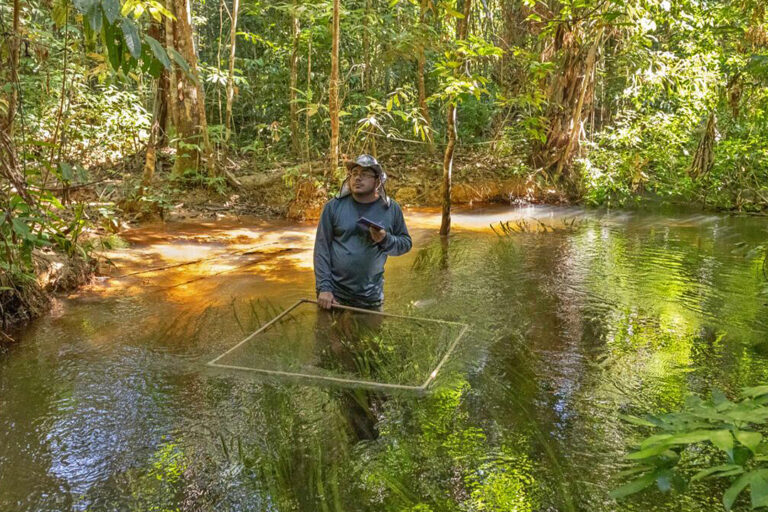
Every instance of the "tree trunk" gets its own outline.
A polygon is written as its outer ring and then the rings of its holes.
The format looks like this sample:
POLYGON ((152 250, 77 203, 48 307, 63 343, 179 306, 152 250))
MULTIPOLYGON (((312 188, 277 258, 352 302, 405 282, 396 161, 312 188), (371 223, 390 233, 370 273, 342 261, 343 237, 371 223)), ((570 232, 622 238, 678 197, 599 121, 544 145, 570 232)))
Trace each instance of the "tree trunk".
POLYGON ((604 26, 599 29, 592 44, 587 52, 586 59, 577 39, 577 29, 569 29, 562 27, 556 35, 556 46, 561 41, 567 41, 562 71, 554 77, 548 95, 550 107, 549 122, 546 142, 534 152, 533 164, 552 171, 552 176, 555 181, 560 179, 564 171, 570 164, 574 155, 578 152, 583 125, 582 120, 587 100, 591 104, 594 91, 594 70, 597 60, 597 52, 602 41, 604 26))
MULTIPOLYGON (((217 74, 220 75, 221 71, 222 60, 221 55, 222 51, 223 31, 223 14, 225 2, 223 0, 219 0, 219 31, 217 43, 217 55, 216 62, 217 74)), ((222 109, 221 92, 218 87, 216 90, 217 97, 218 117, 219 124, 223 126, 225 125, 224 115, 222 109)), ((230 14, 228 9, 227 12, 230 14)))
MULTIPOLYGON (((146 188, 150 186, 152 180, 156 170, 156 157, 157 149, 165 146, 167 138, 166 129, 166 124, 168 113, 168 90, 169 86, 168 71, 163 69, 156 82, 153 110, 153 117, 147 147, 141 187, 139 191, 139 197, 143 196, 146 188)), ((165 37, 164 26, 158 22, 152 21, 148 30, 148 34, 158 41, 163 41, 165 37)))
POLYGON ((171 110, 178 140, 176 150, 176 159, 173 170, 173 176, 179 176, 188 170, 199 171, 203 156, 207 156, 213 169, 211 158, 212 151, 208 137, 204 106, 204 95, 197 69, 197 59, 194 45, 189 0, 173 0, 168 4, 175 19, 167 21, 169 31, 167 39, 172 47, 185 59, 189 67, 189 74, 176 65, 170 74, 171 96, 171 110))
POLYGON ((457 136, 456 118, 457 108, 455 104, 451 103, 448 107, 446 119, 446 128, 448 140, 444 155, 443 166, 442 197, 442 212, 441 225, 439 233, 444 237, 449 234, 451 225, 451 197, 453 157, 457 136))
POLYGON ((333 0, 332 42, 331 61, 331 71, 329 91, 329 109, 331 125, 330 155, 328 171, 326 178, 331 178, 334 174, 338 165, 339 155, 339 99, 338 95, 339 81, 339 64, 340 10, 340 0, 333 0))
MULTIPOLYGON (((448 137, 448 142, 444 153, 443 168, 442 197, 442 214, 440 231, 440 235, 444 237, 448 235, 450 231, 451 217, 451 203, 452 171, 454 151, 457 139, 457 105, 456 100, 451 100, 448 105, 446 120, 446 129, 448 137)), ((464 17, 457 19, 457 40, 466 40, 469 23, 469 18, 471 11, 471 0, 464 0, 463 13, 464 17)), ((455 74, 461 74, 464 66, 460 65, 455 69, 455 74)))
POLYGON ((232 107, 234 92, 234 69, 236 50, 236 38, 237 24, 239 9, 239 0, 233 0, 233 6, 231 26, 230 37, 230 52, 227 85, 226 107, 225 128, 225 142, 229 142, 231 134, 232 120, 232 107))
POLYGON ((35 202, 29 193, 27 189, 26 179, 22 171, 20 173, 16 151, 14 143, 6 131, 0 131, 0 176, 6 179, 12 185, 16 192, 24 201, 30 207, 35 207, 35 202))
MULTIPOLYGON (((307 70, 306 91, 307 99, 311 97, 312 54, 312 34, 310 30, 309 35, 307 54, 307 70)), ((310 160, 310 109, 307 107, 305 114, 305 130, 306 152, 306 156, 308 163, 310 160)), ((311 169, 311 162, 310 167, 311 169)))
POLYGON ((297 99, 298 71, 299 40, 300 32, 300 25, 297 10, 298 4, 298 0, 294 0, 291 17, 293 38, 292 45, 292 51, 290 59, 290 124, 292 149, 294 156, 298 157, 300 154, 300 140, 297 99))
POLYGON ((156 170, 156 154, 158 148, 162 148, 165 144, 166 137, 165 128, 165 121, 167 117, 168 77, 167 71, 163 71, 157 81, 154 101, 153 114, 153 119, 150 131, 146 154, 141 187, 139 191, 139 197, 143 196, 146 188, 150 186, 156 170))
POLYGON ((710 171, 714 162, 714 144, 717 132, 717 119, 714 111, 709 115, 706 126, 698 145, 690 168, 688 172, 692 179, 697 179, 710 171))
POLYGON ((588 89, 593 92, 594 84, 594 70, 596 62, 597 51, 601 41, 604 28, 601 27, 588 53, 581 81, 578 100, 575 107, 572 112, 570 123, 570 134, 565 147, 558 159, 555 177, 557 181, 562 174, 564 167, 570 163, 573 154, 578 151, 580 137, 582 130, 582 122, 584 105, 588 89))
POLYGON ((5 120, 0 120, 0 132, 5 132, 10 140, 13 136, 13 130, 18 94, 17 88, 18 84, 18 70, 20 39, 20 17, 21 5, 20 0, 14 0, 13 9, 13 14, 12 29, 9 40, 9 49, 8 80, 10 84, 10 91, 8 96, 7 111, 7 115, 5 120))
POLYGON ((457 18, 457 38, 461 40, 465 40, 467 38, 472 4, 472 0, 464 0, 463 9, 463 18, 457 18))

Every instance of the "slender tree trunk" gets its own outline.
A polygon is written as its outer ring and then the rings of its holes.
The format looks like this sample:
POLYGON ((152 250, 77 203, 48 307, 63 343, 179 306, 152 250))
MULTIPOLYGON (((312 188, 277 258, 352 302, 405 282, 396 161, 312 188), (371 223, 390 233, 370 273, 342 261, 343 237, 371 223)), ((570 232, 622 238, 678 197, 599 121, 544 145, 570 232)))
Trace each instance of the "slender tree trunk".
MULTIPOLYGON (((216 65, 218 73, 220 76, 222 60, 221 55, 222 51, 223 29, 223 22, 224 0, 219 0, 219 34, 217 44, 217 54, 216 65)), ((217 95, 218 116, 219 124, 224 126, 225 122, 222 108, 221 93, 220 88, 217 87, 216 91, 217 95)))
MULTIPOLYGON (((452 173, 454 150, 457 139, 457 107, 456 100, 449 101, 446 119, 446 129, 448 137, 447 145, 444 153, 443 166, 442 199, 442 214, 440 231, 440 235, 444 237, 449 234, 451 225, 451 201, 452 173)), ((466 39, 469 25, 469 19, 471 11, 471 0, 464 0, 463 13, 464 17, 457 19, 457 39, 462 40, 466 39)), ((456 68, 456 74, 462 73, 463 64, 456 68)))
POLYGON ((333 0, 332 42, 331 61, 331 71, 329 91, 329 109, 331 125, 330 155, 327 178, 331 178, 335 172, 338 165, 339 157, 339 77, 339 57, 340 17, 340 0, 333 0))
POLYGON ((146 189, 151 185, 156 169, 157 155, 157 149, 163 147, 166 139, 165 128, 165 119, 167 118, 168 76, 167 72, 163 71, 157 81, 154 101, 153 114, 153 119, 150 131, 146 154, 141 187, 139 191, 139 197, 143 196, 146 189))
POLYGON ((13 133, 14 119, 16 114, 18 93, 18 70, 20 39, 20 20, 21 4, 20 0, 14 0, 13 9, 13 14, 12 29, 9 40, 9 48, 8 77, 10 84, 10 91, 8 97, 7 112, 7 116, 5 120, 0 121, 0 131, 5 132, 12 141, 13 133))
MULTIPOLYGON (((175 131, 179 121, 178 103, 177 99, 179 86, 179 73, 182 71, 172 62, 172 66, 168 73, 168 88, 166 101, 170 125, 175 131)), ((174 48, 173 29, 173 21, 169 18, 164 18, 165 45, 167 50, 174 48)), ((172 1, 168 1, 169 10, 173 11, 172 1)))
POLYGON ((714 110, 709 116, 707 120, 706 126, 698 145, 691 165, 688 171, 689 174, 694 180, 710 171, 714 162, 714 145, 717 133, 717 119, 714 110))
MULTIPOLYGON (((12 185, 16 192, 31 209, 36 203, 27 190, 26 177, 19 167, 13 136, 14 121, 17 107, 18 68, 20 41, 20 26, 21 4, 20 0, 14 0, 13 11, 12 31, 10 35, 8 70, 7 78, 10 83, 10 89, 8 97, 7 114, 4 118, 0 118, 0 177, 4 178, 12 185)), ((5 243, 7 263, 11 263, 13 259, 13 254, 7 242, 5 243)), ((8 198, 0 196, 4 207, 9 204, 8 198)), ((11 209, 8 209, 6 221, 10 222, 11 209)), ((2 320, 5 322, 5 315, 2 320)))
POLYGON ((294 156, 298 157, 300 154, 300 140, 297 99, 298 71, 299 42, 300 30, 300 24, 297 11, 298 4, 298 0, 294 0, 291 17, 292 33, 292 50, 290 60, 290 124, 292 149, 294 156))
POLYGON ((227 84, 226 111, 225 130, 225 142, 229 141, 231 135, 232 123, 232 106, 234 94, 234 69, 236 50, 236 41, 237 25, 239 9, 239 0, 233 0, 233 6, 231 27, 230 36, 230 49, 229 66, 227 84))
POLYGON ((0 131, 0 176, 6 179, 27 204, 31 207, 36 203, 27 190, 26 178, 23 173, 19 168, 16 150, 14 143, 6 131, 0 131))
POLYGON ((457 138, 456 116, 457 112, 457 106, 452 102, 448 107, 446 118, 446 128, 448 139, 444 154, 443 165, 442 198, 442 210, 441 225, 439 233, 444 237, 449 234, 451 226, 451 201, 452 173, 454 150, 457 138))
MULTIPOLYGON (((311 99, 311 93, 312 57, 312 34, 310 30, 309 35, 307 54, 307 64, 306 97, 311 99)), ((306 156, 308 163, 310 160, 310 111, 307 107, 305 114, 305 128, 306 150, 306 156)))

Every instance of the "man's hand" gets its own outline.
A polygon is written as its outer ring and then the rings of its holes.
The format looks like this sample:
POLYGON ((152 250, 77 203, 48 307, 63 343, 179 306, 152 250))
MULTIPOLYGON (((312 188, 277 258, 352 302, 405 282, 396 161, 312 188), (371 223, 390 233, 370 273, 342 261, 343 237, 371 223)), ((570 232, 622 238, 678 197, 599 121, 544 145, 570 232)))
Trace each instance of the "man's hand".
POLYGON ((372 238, 375 243, 380 243, 386 236, 386 231, 382 229, 382 230, 376 228, 372 226, 369 226, 369 230, 371 238, 372 238))
POLYGON ((327 291, 318 293, 318 300, 317 298, 318 305, 324 309, 331 309, 333 303, 337 303, 334 296, 332 292, 327 291))

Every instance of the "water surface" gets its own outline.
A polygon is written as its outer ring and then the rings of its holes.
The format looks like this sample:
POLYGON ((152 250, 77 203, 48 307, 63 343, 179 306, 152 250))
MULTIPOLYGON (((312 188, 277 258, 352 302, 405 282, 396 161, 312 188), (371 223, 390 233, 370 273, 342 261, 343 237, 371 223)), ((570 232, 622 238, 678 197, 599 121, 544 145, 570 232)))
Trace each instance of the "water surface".
MULTIPOLYGON (((687 393, 707 393, 713 385, 733 395, 743 386, 768 382, 767 293, 762 264, 768 219, 694 213, 600 213, 554 207, 491 208, 454 214, 455 230, 447 244, 437 236, 438 214, 427 210, 405 212, 415 242, 413 252, 387 262, 385 311, 469 323, 473 327, 439 375, 430 394, 385 393, 355 388, 205 369, 204 364, 297 300, 314 294, 311 258, 314 226, 246 219, 151 226, 130 232, 131 248, 111 253, 106 276, 71 297, 57 299, 53 312, 16 335, 22 342, 0 353, 0 510, 154 510, 397 511, 514 510, 524 511, 721 510, 717 492, 702 485, 683 497, 648 493, 618 504, 608 497, 624 464, 622 458, 641 432, 617 419, 619 414, 667 411, 679 407, 687 393), (488 224, 526 219, 525 232, 498 237, 488 224)), ((310 342, 302 356, 311 360, 315 353, 310 342)), ((397 381, 398 375, 388 368, 385 378, 397 381)))

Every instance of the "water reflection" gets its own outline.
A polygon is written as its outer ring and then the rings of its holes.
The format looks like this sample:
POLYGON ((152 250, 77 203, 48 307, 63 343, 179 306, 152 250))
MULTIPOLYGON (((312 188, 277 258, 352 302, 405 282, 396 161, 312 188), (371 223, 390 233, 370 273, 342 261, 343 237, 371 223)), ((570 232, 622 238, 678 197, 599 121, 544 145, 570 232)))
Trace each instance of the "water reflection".
MULTIPOLYGON (((408 214, 417 250, 387 265, 386 311, 472 323, 472 331, 441 373, 433 393, 418 397, 204 372, 202 364, 314 289, 309 261, 312 226, 220 224, 146 230, 135 238, 147 242, 115 256, 122 265, 162 265, 272 242, 293 252, 268 254, 260 263, 224 273, 249 259, 191 265, 183 271, 145 275, 135 281, 106 282, 61 303, 60 313, 34 323, 20 337, 23 342, 0 356, 0 510, 358 510, 589 510, 720 510, 706 486, 692 488, 686 498, 648 494, 617 504, 608 498, 626 450, 637 434, 617 416, 676 408, 687 392, 706 392, 713 384, 728 391, 768 381, 764 279, 762 270, 767 220, 700 214, 607 214, 555 208, 503 209, 494 207, 455 215, 458 228, 447 244, 436 236, 431 223, 440 221, 429 211, 408 214), (523 217, 562 227, 577 217, 573 229, 550 232, 535 230, 499 237, 486 226, 523 217), (206 276, 161 294, 154 289, 206 276)), ((306 346, 289 344, 285 336, 259 358, 284 352, 291 362, 304 358, 322 370, 394 378, 384 350, 363 343, 331 318, 336 338, 311 336, 306 346)), ((425 334, 399 346, 417 347, 433 339, 425 334)), ((362 337, 370 340, 390 328, 381 324, 362 337)))

